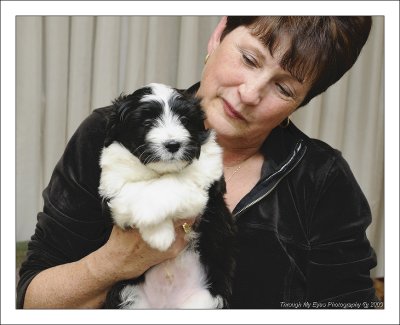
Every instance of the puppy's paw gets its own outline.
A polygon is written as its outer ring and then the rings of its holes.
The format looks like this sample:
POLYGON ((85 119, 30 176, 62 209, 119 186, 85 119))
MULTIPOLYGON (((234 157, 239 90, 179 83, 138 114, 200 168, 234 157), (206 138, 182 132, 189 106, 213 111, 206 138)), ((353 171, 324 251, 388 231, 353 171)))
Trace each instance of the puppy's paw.
POLYGON ((151 227, 161 223, 168 217, 168 212, 165 211, 165 209, 161 209, 157 203, 146 201, 137 201, 130 204, 130 211, 138 227, 151 227))
POLYGON ((175 230, 173 224, 171 220, 166 220, 160 224, 152 226, 146 227, 140 227, 139 229, 143 239, 153 248, 157 249, 161 251, 166 251, 171 245, 175 239, 175 230))
POLYGON ((131 227, 135 225, 131 214, 128 209, 123 208, 123 206, 120 206, 111 200, 108 204, 109 207, 115 224, 119 226, 120 228, 125 229, 131 227))

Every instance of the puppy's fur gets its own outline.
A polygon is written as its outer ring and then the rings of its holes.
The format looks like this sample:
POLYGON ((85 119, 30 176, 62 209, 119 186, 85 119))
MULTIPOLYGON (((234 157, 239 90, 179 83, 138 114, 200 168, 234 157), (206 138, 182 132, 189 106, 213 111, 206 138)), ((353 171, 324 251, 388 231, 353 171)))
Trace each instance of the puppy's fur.
POLYGON ((231 215, 224 202, 225 184, 223 178, 222 151, 215 141, 215 133, 204 128, 204 116, 199 100, 177 90, 161 84, 151 84, 127 96, 122 96, 115 101, 100 162, 102 170, 99 191, 107 203, 115 224, 123 228, 136 227, 145 241, 154 248, 163 251, 167 250, 175 239, 174 220, 198 217, 189 236, 189 245, 178 257, 153 267, 138 278, 120 282, 112 288, 106 299, 105 308, 227 308, 229 301, 234 264, 233 254, 235 229, 231 215))

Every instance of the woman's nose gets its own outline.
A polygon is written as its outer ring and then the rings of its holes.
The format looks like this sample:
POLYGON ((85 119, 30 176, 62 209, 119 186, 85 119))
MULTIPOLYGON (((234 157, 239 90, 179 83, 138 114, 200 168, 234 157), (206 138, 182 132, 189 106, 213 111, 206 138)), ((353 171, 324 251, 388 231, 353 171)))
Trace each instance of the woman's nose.
POLYGON ((239 86, 239 87, 238 91, 241 99, 241 102, 248 105, 254 105, 252 106, 259 104, 261 100, 261 87, 255 83, 244 83, 239 86))

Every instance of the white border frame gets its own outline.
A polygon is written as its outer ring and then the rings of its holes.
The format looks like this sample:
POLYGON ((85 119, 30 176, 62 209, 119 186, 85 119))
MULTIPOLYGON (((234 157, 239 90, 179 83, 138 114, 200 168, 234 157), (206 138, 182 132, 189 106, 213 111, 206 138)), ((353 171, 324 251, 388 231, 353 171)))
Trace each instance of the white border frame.
POLYGON ((282 324, 291 322, 300 324, 337 323, 391 324, 399 323, 399 207, 398 203, 399 193, 399 96, 399 3, 395 1, 228 1, 56 1, 1 1, 1 188, 1 323, 14 324, 70 324, 153 323, 168 324, 221 323, 239 324, 252 323, 256 324, 269 323, 282 324), (259 310, 173 311, 169 310, 155 311, 58 310, 15 310, 15 138, 9 135, 15 135, 15 16, 20 15, 227 15, 253 15, 263 12, 268 15, 385 15, 385 197, 385 310, 343 310, 339 311, 317 310, 259 310))

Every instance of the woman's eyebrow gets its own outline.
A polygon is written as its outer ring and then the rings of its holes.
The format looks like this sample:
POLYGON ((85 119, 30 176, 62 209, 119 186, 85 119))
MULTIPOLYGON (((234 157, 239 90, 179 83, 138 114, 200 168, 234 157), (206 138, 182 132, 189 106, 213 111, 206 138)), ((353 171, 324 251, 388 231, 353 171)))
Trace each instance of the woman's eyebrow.
MULTIPOLYGON (((285 73, 285 75, 287 78, 299 83, 302 85, 304 84, 304 79, 292 74, 289 70, 286 69, 282 66, 280 60, 279 63, 278 63, 280 67, 285 73)), ((260 59, 265 61, 266 60, 266 56, 260 48, 256 45, 251 45, 252 49, 257 57, 260 59)), ((267 54, 273 58, 277 58, 271 53, 271 51, 268 47, 262 46, 263 50, 267 51, 267 54)))
POLYGON ((282 69, 288 73, 288 78, 292 79, 297 82, 303 85, 304 84, 304 80, 299 78, 299 77, 294 76, 288 71, 282 68, 282 69))
MULTIPOLYGON (((258 57, 263 60, 266 60, 266 57, 262 51, 258 50, 260 49, 255 46, 253 48, 253 49, 257 57, 258 57)), ((267 50, 269 51, 268 48, 267 50)))
POLYGON ((302 86, 304 83, 304 78, 300 78, 300 77, 293 74, 288 70, 283 67, 279 61, 279 65, 283 72, 284 70, 285 74, 285 78, 292 80, 301 84, 302 86))

